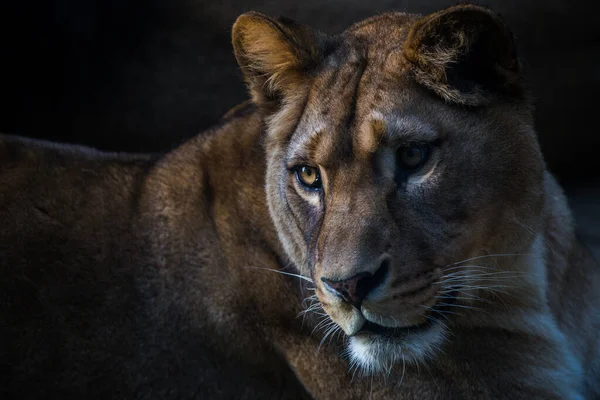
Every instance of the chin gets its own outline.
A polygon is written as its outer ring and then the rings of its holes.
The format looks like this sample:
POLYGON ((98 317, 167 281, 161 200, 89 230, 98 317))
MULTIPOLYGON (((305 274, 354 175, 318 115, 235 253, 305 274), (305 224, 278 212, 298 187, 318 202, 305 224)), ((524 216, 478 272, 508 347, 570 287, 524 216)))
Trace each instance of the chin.
POLYGON ((353 368, 357 368, 363 375, 389 374, 395 365, 401 365, 403 369, 405 364, 413 364, 424 363, 436 356, 445 342, 447 335, 447 330, 439 321, 416 328, 404 328, 386 332, 360 332, 350 338, 347 351, 353 368))

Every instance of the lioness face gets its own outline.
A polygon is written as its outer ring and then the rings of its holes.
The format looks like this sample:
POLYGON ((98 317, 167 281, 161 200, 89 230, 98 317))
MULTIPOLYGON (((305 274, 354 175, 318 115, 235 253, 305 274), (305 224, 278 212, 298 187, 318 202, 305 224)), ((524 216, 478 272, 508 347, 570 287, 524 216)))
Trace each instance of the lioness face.
MULTIPOLYGON (((460 6, 423 18, 401 14, 387 14, 358 24, 338 37, 328 37, 288 21, 274 21, 256 13, 241 17, 234 28, 235 52, 250 84, 255 101, 263 107, 267 124, 266 150, 267 154, 266 189, 271 215, 289 257, 303 275, 311 278, 323 309, 349 337, 350 355, 367 370, 386 368, 398 360, 419 360, 432 355, 447 337, 447 331, 460 322, 460 311, 496 301, 508 277, 515 280, 521 266, 517 254, 526 253, 534 241, 542 205, 543 163, 533 131, 530 112, 518 86, 518 68, 510 38, 496 16, 478 7, 460 6)), ((522 301, 510 295, 508 302, 522 301)))

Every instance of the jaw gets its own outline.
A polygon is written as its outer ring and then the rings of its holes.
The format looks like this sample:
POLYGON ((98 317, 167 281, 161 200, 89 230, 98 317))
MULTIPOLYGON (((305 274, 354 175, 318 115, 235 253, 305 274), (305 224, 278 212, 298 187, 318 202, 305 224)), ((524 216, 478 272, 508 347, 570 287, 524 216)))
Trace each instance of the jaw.
MULTIPOLYGON (((554 323, 544 300, 546 296, 545 285, 539 284, 546 281, 545 250, 542 239, 539 235, 522 253, 527 257, 510 258, 506 260, 517 271, 522 273, 519 280, 512 282, 512 288, 503 288, 505 295, 497 294, 490 299, 502 302, 489 306, 485 304, 476 304, 479 311, 465 311, 463 315, 452 315, 449 324, 434 320, 425 328, 407 328, 403 333, 394 335, 361 333, 351 337, 348 344, 348 354, 352 363, 366 375, 388 373, 394 365, 425 363, 438 355, 450 332, 448 326, 455 328, 462 327, 484 327, 490 329, 500 329, 531 334, 535 333, 543 337, 556 336, 554 323), (505 306, 512 303, 514 307, 507 311, 505 306)), ((499 283, 505 285, 505 280, 499 283)))
POLYGON ((393 366, 398 365, 421 363, 435 357, 437 353, 446 340, 447 330, 441 323, 434 323, 424 329, 412 332, 408 330, 402 335, 390 336, 366 333, 356 335, 350 338, 347 351, 353 366, 362 371, 363 375, 374 375, 382 372, 389 373, 393 366))

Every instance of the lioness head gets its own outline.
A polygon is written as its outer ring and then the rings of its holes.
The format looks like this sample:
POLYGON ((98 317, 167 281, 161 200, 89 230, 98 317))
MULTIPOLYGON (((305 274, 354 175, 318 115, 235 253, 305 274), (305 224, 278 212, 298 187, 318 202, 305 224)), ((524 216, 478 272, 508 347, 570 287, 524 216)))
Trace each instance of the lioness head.
POLYGON ((541 229, 544 165, 533 129, 531 112, 520 78, 519 64, 511 35, 497 15, 481 7, 461 5, 424 17, 399 13, 384 14, 356 24, 340 35, 329 36, 286 19, 272 19, 254 12, 240 16, 233 29, 234 50, 255 101, 265 115, 267 164, 266 189, 271 216, 287 253, 300 272, 313 280, 319 300, 329 317, 349 336, 349 352, 357 363, 374 371, 401 359, 417 361, 436 354, 452 326, 460 325, 476 307, 533 307, 537 297, 526 287, 532 261, 522 262, 536 248, 536 233, 541 229))

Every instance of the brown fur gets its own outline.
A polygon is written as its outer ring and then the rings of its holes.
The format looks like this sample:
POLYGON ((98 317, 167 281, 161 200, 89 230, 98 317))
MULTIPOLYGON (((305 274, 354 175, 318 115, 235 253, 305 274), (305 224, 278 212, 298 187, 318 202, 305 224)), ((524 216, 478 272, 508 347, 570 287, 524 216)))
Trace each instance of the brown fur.
POLYGON ((0 270, 2 361, 0 393, 5 398, 39 398, 51 393, 66 398, 355 398, 449 399, 592 399, 600 395, 599 347, 597 342, 600 272, 574 238, 570 214, 560 188, 546 170, 533 129, 531 109, 518 82, 510 40, 496 42, 505 29, 488 9, 460 6, 425 18, 392 12, 356 24, 343 34, 332 38, 287 20, 274 20, 254 12, 240 17, 233 30, 233 45, 255 103, 233 110, 217 127, 163 156, 136 156, 100 153, 89 149, 55 145, 11 137, 0 137, 0 270), (388 327, 421 324, 425 317, 419 306, 436 304, 433 296, 446 286, 450 271, 461 271, 454 278, 474 284, 435 328, 445 336, 406 332, 393 343, 361 332, 349 339, 350 347, 371 341, 372 361, 350 352, 361 370, 352 382, 347 360, 339 354, 348 341, 319 332, 319 315, 309 312, 304 320, 297 317, 312 286, 329 318, 348 334, 355 335, 367 316, 388 327), (390 270, 378 293, 366 299, 361 313, 326 290, 320 278, 341 280, 360 272, 377 270, 385 258, 390 270), (408 140, 436 142, 431 161, 415 174, 401 180, 396 169, 395 148, 408 140), (324 185, 322 194, 303 191, 290 170, 299 163, 320 167, 324 185), (449 38, 454 32, 465 33, 465 41, 440 40, 443 61, 429 50, 431 36, 449 38), (448 79, 448 63, 464 69, 448 79), (476 265, 459 261, 492 254, 507 255, 477 259, 476 265), (299 273, 313 284, 279 273, 299 273), (374 379, 360 375, 369 368, 376 372, 374 379), (474 62, 488 70, 473 72, 474 62))

